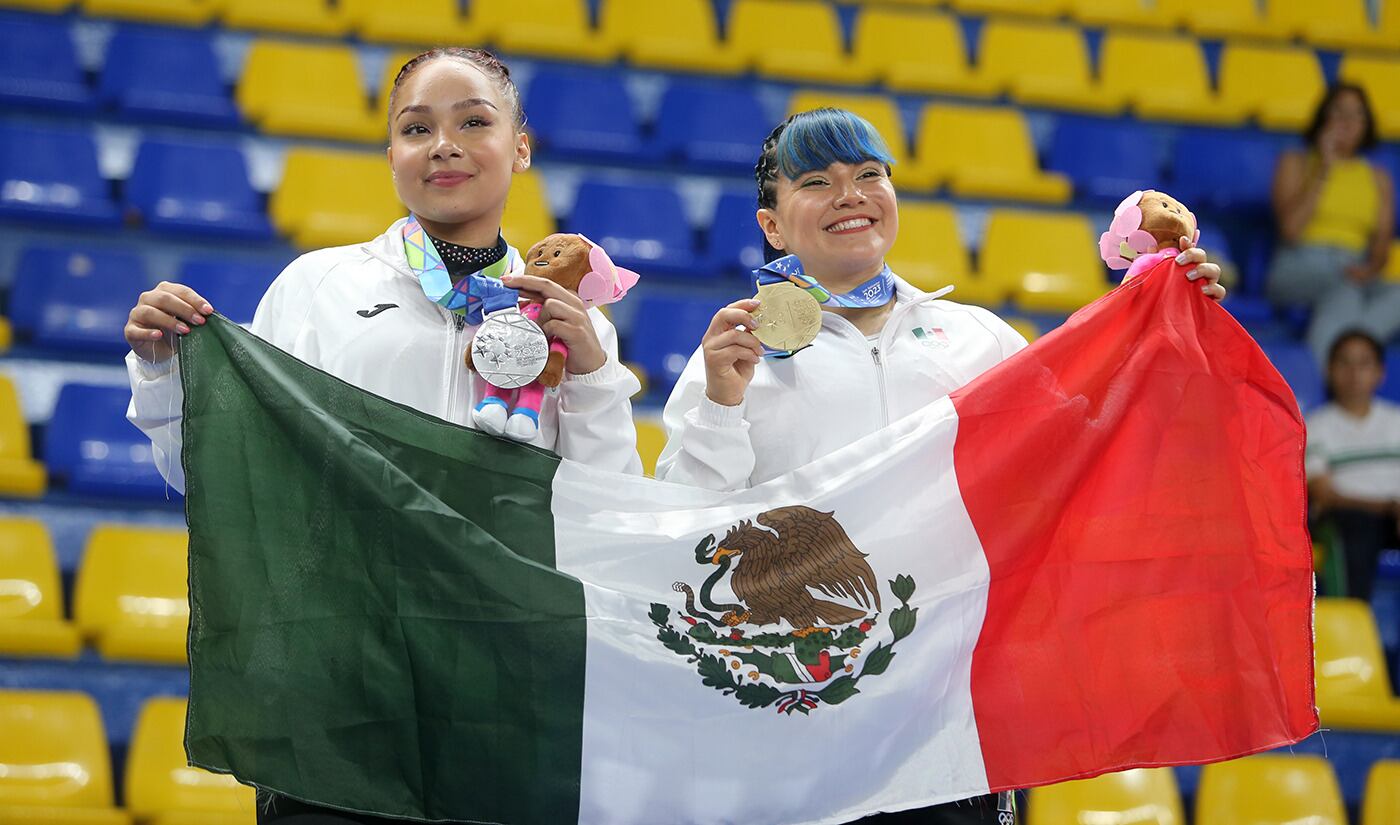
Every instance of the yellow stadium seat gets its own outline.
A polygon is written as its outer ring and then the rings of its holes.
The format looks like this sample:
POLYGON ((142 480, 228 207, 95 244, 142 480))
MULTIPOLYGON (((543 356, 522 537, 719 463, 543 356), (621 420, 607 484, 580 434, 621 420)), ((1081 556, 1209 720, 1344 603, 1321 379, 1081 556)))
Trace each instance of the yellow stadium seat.
POLYGON ((1047 17, 1056 17, 1066 12, 1069 4, 1068 0, 950 0, 952 7, 960 12, 976 14, 1011 14, 1047 17))
POLYGON ((1383 277, 1386 281, 1395 282, 1400 282, 1400 240, 1396 240, 1392 245, 1383 277))
POLYGON ((471 18, 480 36, 506 52, 578 61, 604 62, 617 57, 617 47, 598 35, 591 27, 585 0, 472 0, 470 7, 471 18))
POLYGON ((992 89, 970 69, 962 27, 956 18, 948 14, 878 7, 863 8, 856 19, 853 43, 853 59, 860 74, 878 78, 891 90, 913 92, 937 92, 961 95, 991 95, 992 89))
POLYGON ((1400 822, 1400 760, 1384 759, 1374 763, 1369 773, 1362 803, 1360 825, 1393 825, 1400 822))
POLYGON ((1331 49, 1381 47, 1397 48, 1400 44, 1387 38, 1385 33, 1372 26, 1367 9, 1367 0, 1327 0, 1324 13, 1316 0, 1266 0, 1266 18, 1277 28, 1291 35, 1296 35, 1315 45, 1331 49))
POLYGON ((636 418, 635 423, 637 438, 637 448, 645 474, 649 477, 654 477, 658 458, 665 446, 667 440, 665 430, 659 421, 640 418, 636 418))
POLYGON ((128 753, 125 771, 125 801, 127 809, 140 821, 156 825, 196 825, 253 825, 256 819, 254 792, 229 776, 216 774, 188 765, 183 745, 187 702, 184 698, 160 697, 148 700, 140 712, 128 753))
POLYGON ((789 100, 788 115, 823 107, 832 107, 848 110, 867 120, 884 139, 895 161, 893 178, 898 188, 923 188, 927 186, 926 176, 910 162, 911 155, 901 116, 893 98, 873 95, 828 93, 810 90, 798 90, 789 100))
POLYGON ((388 104, 394 81, 402 67, 419 53, 418 51, 407 50, 392 52, 385 60, 382 72, 378 95, 375 102, 375 119, 388 129, 388 104))
POLYGON ((392 5, 375 0, 339 0, 339 7, 349 26, 367 41, 426 45, 439 44, 470 44, 476 41, 477 33, 466 17, 462 17, 457 0, 396 0, 392 5))
POLYGON ((1391 2, 1381 4, 1380 15, 1377 27, 1384 42, 1390 43, 1393 47, 1400 48, 1400 25, 1400 3, 1391 2))
POLYGON ((74 4, 74 0, 0 0, 0 8, 11 8, 50 13, 60 13, 66 11, 74 4))
POLYGON ((387 161, 381 154, 336 152, 299 147, 289 150, 281 183, 270 199, 269 213, 275 226, 300 248, 310 249, 364 242, 378 236, 405 213, 394 190, 387 161))
POLYGON ((1220 98, 1226 102, 1240 106, 1266 128, 1300 132, 1307 124, 1315 107, 1325 91, 1325 79, 1315 52, 1310 48, 1227 43, 1222 50, 1220 65, 1220 98))
POLYGON ((245 116, 265 132, 284 135, 332 138, 369 142, 385 140, 387 127, 371 107, 360 80, 354 49, 347 46, 310 45, 258 39, 251 47, 236 92, 236 99, 245 116))
POLYGON ((1238 37, 1280 39, 1287 37, 1287 33, 1265 18, 1259 0, 1157 0, 1158 16, 1175 24, 1182 24, 1198 36, 1214 38, 1238 37))
POLYGON ((523 253, 530 246, 556 231, 556 224, 547 197, 543 178, 536 173, 529 172, 515 175, 511 186, 502 220, 502 234, 523 253))
POLYGON ((1018 317, 1007 317, 1002 319, 1016 331, 1029 343, 1034 342, 1041 334, 1040 326, 1030 319, 1018 317))
POLYGON ((185 663, 189 609, 187 585, 188 573, 187 534, 182 530, 146 528, 107 524, 94 527, 87 541, 75 584, 75 620, 82 633, 93 640, 100 653, 106 658, 176 663, 185 663))
POLYGON ((868 69, 845 54, 839 21, 834 7, 826 3, 815 3, 804 0, 735 0, 729 11, 725 49, 739 65, 750 67, 765 75, 784 79, 838 83, 866 83, 872 79, 868 69))
POLYGON ((11 322, 6 318, 0 317, 0 354, 8 351, 13 342, 13 330, 11 322))
POLYGON ((63 598, 58 569, 49 533, 43 523, 32 519, 0 518, 0 655, 76 656, 81 648, 81 638, 76 627, 64 619, 63 598))
POLYGON ((924 109, 919 126, 916 148, 917 164, 923 171, 926 180, 946 184, 953 194, 964 197, 1021 200, 1060 204, 1069 201, 1073 186, 1063 174, 1041 171, 1024 116, 1019 110, 1007 107, 982 107, 930 104, 924 109))
POLYGON ((0 495, 30 498, 42 496, 46 489, 47 477, 45 466, 32 458, 29 426, 24 417, 13 382, 6 376, 0 375, 0 495))
POLYGON ((1212 91, 1204 55, 1199 43, 1193 39, 1180 36, 1109 31, 1102 40, 1100 66, 1101 82, 1108 92, 1126 98, 1138 116, 1146 119, 1179 121, 1225 125, 1236 125, 1244 121, 1245 111, 1237 104, 1219 99, 1212 91), (1170 71, 1171 82, 1164 80, 1164 71, 1170 71))
POLYGON ((1400 733, 1400 701, 1392 692, 1376 622, 1367 604, 1358 599, 1317 599, 1315 614, 1315 635, 1317 702, 1323 727, 1400 733))
POLYGON ((1312 755, 1259 755, 1205 766, 1202 772, 1196 800, 1195 825, 1302 825, 1348 825, 1336 776, 1330 764, 1323 757, 1312 755))
POLYGON ((1122 111, 1125 101, 1121 93, 1109 93, 1093 80, 1088 50, 1083 34, 1076 26, 1040 22, 991 19, 984 25, 980 41, 977 74, 999 91, 1007 91, 1016 102, 1060 109, 1072 109, 1104 114, 1115 114, 1122 111))
POLYGON ((1376 118, 1378 131, 1384 140, 1400 140, 1400 56, 1385 56, 1377 54, 1358 54, 1348 53, 1343 57, 1339 70, 1340 79, 1358 84, 1365 89, 1376 118))
POLYGON ((225 0, 222 13, 222 22, 229 27, 274 31, 287 33, 338 36, 347 32, 349 20, 326 0, 225 0))
POLYGON ((1168 768, 1136 769, 1034 789, 1030 792, 1028 825, 1069 825, 1104 822, 1116 825, 1185 825, 1185 817, 1179 790, 1172 770, 1168 768))
POLYGON ((194 26, 207 24, 228 0, 82 0, 81 7, 84 14, 94 16, 194 26))
POLYGON ((1070 0, 1070 15, 1082 24, 1098 27, 1113 26, 1126 26, 1156 28, 1172 28, 1176 22, 1168 18, 1159 11, 1160 2, 1155 6, 1139 0, 1070 0))
POLYGON ((1111 286, 1105 278, 1103 264, 1096 253, 1097 233, 1087 218, 1077 213, 1055 213, 1014 210, 994 210, 989 217, 980 252, 980 273, 983 278, 1011 292, 1018 307, 1029 312, 1069 313, 1102 296, 1111 286))
POLYGON ((115 809, 108 747, 104 727, 95 702, 86 694, 74 692, 40 692, 0 690, 0 782, 0 822, 63 825, 125 825, 131 821, 125 812, 115 809))
POLYGON ((727 73, 738 71, 744 63, 738 53, 722 48, 714 8, 710 0, 607 0, 602 5, 600 15, 600 32, 602 37, 616 48, 633 65, 658 68, 727 73))
POLYGON ((898 238, 885 260, 892 270, 917 289, 932 292, 952 284, 956 289, 948 297, 951 301, 997 307, 1007 296, 991 288, 973 274, 968 253, 959 231, 956 211, 950 204, 913 201, 906 201, 900 204, 898 238))

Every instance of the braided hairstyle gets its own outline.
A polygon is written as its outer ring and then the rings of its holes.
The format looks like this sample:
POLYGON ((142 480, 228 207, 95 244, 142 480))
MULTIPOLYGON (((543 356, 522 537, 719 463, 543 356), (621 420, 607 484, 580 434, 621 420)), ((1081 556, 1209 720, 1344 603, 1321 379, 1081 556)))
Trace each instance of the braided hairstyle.
POLYGON ((507 66, 491 52, 478 48, 454 47, 437 47, 420 53, 406 62, 396 75, 389 94, 388 110, 392 121, 396 98, 402 84, 423 64, 442 58, 453 58, 465 61, 480 70, 495 83, 497 89, 510 105, 514 124, 517 131, 523 130, 525 120, 519 92, 507 66))

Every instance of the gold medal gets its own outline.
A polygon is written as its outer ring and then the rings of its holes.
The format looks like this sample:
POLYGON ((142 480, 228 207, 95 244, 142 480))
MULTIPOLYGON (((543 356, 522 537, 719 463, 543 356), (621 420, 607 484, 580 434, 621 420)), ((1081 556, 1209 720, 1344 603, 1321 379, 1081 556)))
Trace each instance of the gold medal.
POLYGON ((771 349, 786 351, 796 351, 812 343, 821 327, 821 304, 805 290, 790 282, 761 285, 755 298, 761 302, 759 307, 753 314, 758 324, 753 332, 760 342, 771 349))

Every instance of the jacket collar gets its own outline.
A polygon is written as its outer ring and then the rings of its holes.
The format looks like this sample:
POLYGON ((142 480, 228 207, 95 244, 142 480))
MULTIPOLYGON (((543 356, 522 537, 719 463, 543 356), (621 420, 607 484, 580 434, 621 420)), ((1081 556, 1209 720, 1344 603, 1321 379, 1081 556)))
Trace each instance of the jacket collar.
POLYGON ((396 221, 381 235, 361 245, 361 251, 385 264, 402 276, 417 280, 417 277, 409 265, 404 248, 402 228, 407 221, 407 216, 396 221))

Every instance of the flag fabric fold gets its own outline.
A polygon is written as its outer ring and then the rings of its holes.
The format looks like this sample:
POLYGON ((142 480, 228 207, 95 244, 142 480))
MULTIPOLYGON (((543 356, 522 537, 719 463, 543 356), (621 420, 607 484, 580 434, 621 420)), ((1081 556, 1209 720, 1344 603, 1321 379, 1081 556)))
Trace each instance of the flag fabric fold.
POLYGON ((794 472, 749 490, 724 494, 602 472, 436 419, 356 389, 283 353, 218 317, 183 340, 184 449, 190 534, 191 686, 186 745, 191 762, 282 794, 334 808, 413 819, 509 823, 826 823, 1132 767, 1212 762, 1295 742, 1317 729, 1312 672, 1312 574, 1304 495, 1302 418, 1286 385, 1245 331, 1164 261, 948 398, 794 472))

